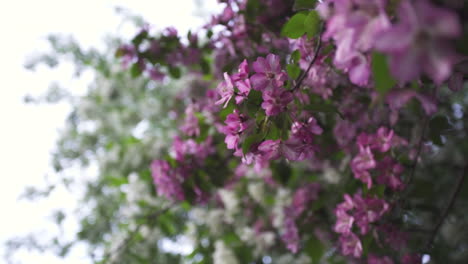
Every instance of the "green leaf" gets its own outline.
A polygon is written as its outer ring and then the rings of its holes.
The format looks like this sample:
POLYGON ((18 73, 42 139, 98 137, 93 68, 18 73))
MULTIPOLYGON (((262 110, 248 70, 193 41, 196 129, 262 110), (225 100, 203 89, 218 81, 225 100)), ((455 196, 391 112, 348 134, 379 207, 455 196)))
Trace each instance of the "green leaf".
POLYGON ((206 59, 202 59, 200 62, 200 66, 203 74, 209 74, 211 70, 210 69, 210 64, 208 60, 206 59))
POLYGON ((281 35, 292 39, 296 39, 301 37, 306 31, 304 23, 307 16, 305 13, 296 13, 283 27, 281 33, 281 35))
POLYGON ((181 72, 180 68, 176 67, 171 67, 170 66, 169 71, 170 76, 176 79, 179 79, 181 76, 181 72))
POLYGON ((118 186, 116 187, 126 184, 128 184, 128 179, 125 177, 119 177, 109 176, 107 179, 108 182, 110 186, 118 186))
POLYGON ((241 242, 241 241, 238 235, 234 232, 229 232, 225 234, 224 233, 223 239, 226 244, 229 245, 237 244, 241 242))
POLYGON ((141 67, 137 64, 139 63, 135 63, 131 66, 130 70, 131 76, 134 78, 136 78, 142 74, 142 72, 141 67))
POLYGON ((430 120, 429 125, 430 130, 429 131, 429 136, 432 142, 437 145, 441 146, 443 143, 441 136, 444 132, 446 130, 451 128, 451 126, 446 116, 436 116, 430 120))
POLYGON ((278 161, 280 162, 275 162, 271 164, 272 173, 273 179, 274 179, 283 185, 287 185, 290 179, 291 179, 292 171, 291 166, 284 161, 278 161))
POLYGON ((260 134, 253 134, 255 135, 250 135, 250 136, 246 138, 242 144, 242 150, 245 155, 250 149, 253 144, 256 143, 260 142, 263 138, 264 137, 260 134))
POLYGON ((273 123, 271 123, 267 133, 265 137, 265 139, 277 140, 280 139, 280 135, 281 135, 280 131, 277 126, 273 123))
POLYGON ((307 9, 311 9, 315 8, 316 0, 295 0, 293 8, 294 11, 307 9))
POLYGON ((383 198, 384 196, 385 189, 385 185, 377 185, 373 187, 369 192, 370 194, 378 196, 379 198, 383 198))
POLYGON ((376 89, 379 93, 382 96, 389 92, 392 87, 397 83, 390 74, 386 56, 375 51, 372 55, 372 60, 371 67, 376 89))
POLYGON ((211 29, 206 32, 206 36, 209 40, 213 35, 213 32, 211 29))
POLYGON ((305 246, 305 250, 307 254, 308 255, 309 255, 312 260, 312 263, 319 263, 325 251, 325 247, 323 245, 320 240, 319 241, 316 237, 312 237, 312 238, 308 240, 305 246))
POLYGON ((310 11, 305 20, 304 23, 305 32, 306 32, 308 37, 310 38, 314 36, 318 33, 319 29, 319 26, 320 18, 318 14, 315 10, 311 10, 313 11, 310 11))
POLYGON ((293 79, 297 79, 299 77, 301 70, 298 65, 294 64, 288 64, 286 68, 287 68, 287 72, 289 76, 293 79))
POLYGON ((430 120, 429 125, 430 128, 434 130, 437 130, 441 132, 451 128, 449 121, 446 116, 438 115, 440 116, 436 116, 430 120))
POLYGON ((430 197, 433 195, 434 191, 434 185, 432 181, 420 179, 415 179, 415 181, 413 185, 413 188, 410 193, 411 196, 419 198, 430 197))
POLYGON ((235 106, 233 100, 231 100, 226 107, 220 110, 219 115, 221 121, 225 121, 226 117, 230 114, 233 113, 235 106))
POLYGON ((371 244, 373 240, 372 234, 369 233, 362 238, 362 244, 363 252, 362 254, 366 257, 369 251, 370 246, 371 248, 371 244))
POLYGON ((291 63, 298 63, 301 57, 301 54, 299 49, 296 49, 293 53, 292 51, 291 58, 291 63))
POLYGON ((316 112, 333 113, 337 113, 342 119, 343 117, 343 116, 338 110, 335 106, 328 104, 322 104, 312 103, 314 104, 306 105, 305 104, 304 109, 307 110, 316 112))
POLYGON ((145 39, 148 37, 148 32, 145 30, 143 30, 132 39, 132 43, 136 46, 139 46, 143 41, 145 39))

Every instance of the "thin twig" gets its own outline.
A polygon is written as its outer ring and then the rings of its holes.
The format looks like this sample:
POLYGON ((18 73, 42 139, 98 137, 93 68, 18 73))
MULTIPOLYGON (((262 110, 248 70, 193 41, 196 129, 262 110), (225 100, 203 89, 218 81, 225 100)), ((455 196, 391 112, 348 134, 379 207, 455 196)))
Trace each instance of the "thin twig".
POLYGON ((421 133, 417 148, 416 156, 411 166, 411 171, 409 176, 407 180, 406 181, 406 186, 409 186, 411 183, 414 177, 416 170, 419 158, 421 153, 424 140, 424 136, 428 125, 429 123, 429 116, 426 116, 423 122, 422 130, 421 133))
POLYGON ((308 74, 313 64, 314 64, 318 57, 318 55, 320 51, 322 42, 321 39, 324 28, 323 22, 320 26, 319 34, 318 37, 316 51, 315 49, 314 55, 308 66, 308 67, 305 72, 302 73, 298 78, 295 85, 292 90, 293 91, 295 91, 301 84, 305 78, 308 74))
POLYGON ((438 232, 447 216, 454 205, 457 198, 461 190, 461 188, 463 184, 468 173, 468 163, 467 163, 464 168, 462 172, 458 177, 455 188, 452 193, 448 203, 441 215, 441 216, 436 224, 433 229, 429 239, 426 245, 426 251, 429 251, 430 247, 431 247, 438 232))

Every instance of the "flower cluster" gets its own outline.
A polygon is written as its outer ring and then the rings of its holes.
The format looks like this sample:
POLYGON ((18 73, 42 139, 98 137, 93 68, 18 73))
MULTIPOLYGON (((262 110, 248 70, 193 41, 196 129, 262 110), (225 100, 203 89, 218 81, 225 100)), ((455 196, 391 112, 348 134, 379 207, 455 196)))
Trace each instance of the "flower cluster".
POLYGON ((378 174, 377 181, 379 184, 383 184, 394 190, 400 190, 404 187, 400 177, 403 171, 403 167, 389 156, 387 155, 379 161, 375 160, 373 150, 381 153, 385 153, 393 147, 404 144, 400 138, 395 135, 393 131, 385 127, 380 127, 375 135, 371 135, 364 133, 360 134, 357 139, 357 143, 359 148, 359 153, 351 162, 351 167, 355 178, 360 180, 365 183, 368 189, 372 189, 373 183, 370 171, 375 168, 378 174))
POLYGON ((336 207, 335 212, 337 219, 336 223, 334 227, 334 231, 340 234, 340 242, 342 253, 345 255, 351 255, 355 257, 360 257, 362 253, 362 244, 358 236, 352 230, 353 226, 358 227, 361 235, 367 234, 371 228, 371 224, 377 222, 389 209, 388 203, 381 199, 369 197, 364 198, 358 193, 357 193, 352 197, 347 194, 344 195, 344 202, 341 203, 336 207))
POLYGON ((293 196, 291 205, 285 208, 285 218, 283 227, 284 231, 282 238, 288 249, 293 253, 297 253, 299 249, 300 243, 300 236, 298 233, 298 228, 295 221, 299 220, 301 215, 309 208, 310 204, 318 198, 318 194, 320 189, 320 185, 316 183, 310 183, 303 187, 297 189, 293 196))

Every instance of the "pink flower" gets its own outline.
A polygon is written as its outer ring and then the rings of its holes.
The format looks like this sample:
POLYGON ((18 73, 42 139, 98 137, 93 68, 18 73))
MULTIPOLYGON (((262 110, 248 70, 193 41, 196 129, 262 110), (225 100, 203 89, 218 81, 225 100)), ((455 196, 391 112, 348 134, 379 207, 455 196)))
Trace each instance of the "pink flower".
POLYGON ((281 238, 285 243, 288 249, 293 253, 297 253, 299 249, 299 244, 300 240, 297 227, 292 216, 293 215, 286 212, 285 211, 286 217, 284 221, 284 232, 281 238))
POLYGON ((378 163, 377 168, 378 173, 377 181, 379 184, 383 184, 389 187, 395 191, 401 190, 405 187, 400 177, 404 170, 403 166, 399 164, 390 157, 386 156, 385 158, 378 163))
POLYGON ((249 79, 244 79, 246 80, 240 80, 235 82, 236 87, 238 88, 238 92, 235 97, 235 100, 236 104, 239 104, 243 102, 247 97, 248 96, 251 89, 251 85, 249 79))
POLYGON ((404 264, 420 264, 422 263, 422 259, 421 255, 417 254, 405 254, 402 258, 401 263, 404 264))
POLYGON ((351 162, 351 167, 353 171, 355 174, 361 172, 371 169, 375 168, 376 164, 372 152, 371 153, 370 147, 366 146, 368 147, 359 146, 360 152, 351 162))
POLYGON ((355 0, 328 0, 319 5, 319 12, 327 21, 327 26, 324 35, 324 40, 333 39, 337 47, 334 59, 334 63, 336 67, 349 73, 351 82, 358 85, 367 85, 370 75, 370 64, 366 54, 373 47, 377 35, 382 31, 389 27, 390 23, 385 11, 384 1, 378 0, 371 0, 367 1, 355 0), (330 5, 333 4, 333 9, 330 5))
POLYGON ((289 139, 283 142, 280 146, 280 150, 282 155, 287 159, 291 161, 299 161, 307 159, 313 157, 315 150, 316 152, 317 147, 306 141, 302 140, 295 135, 292 135, 289 139))
POLYGON ((339 238, 342 254, 346 256, 352 256, 357 258, 361 256, 362 254, 362 246, 361 242, 358 237, 353 233, 351 232, 344 235, 340 236, 340 240, 339 238))
POLYGON ((232 75, 232 78, 234 81, 245 80, 248 78, 249 69, 247 60, 245 58, 244 60, 239 66, 238 72, 232 75))
POLYGON ((391 130, 385 127, 380 127, 377 132, 373 146, 373 147, 377 149, 381 152, 387 152, 392 146, 392 141, 394 133, 393 130, 391 130))
POLYGON ((225 108, 234 94, 234 85, 232 80, 230 76, 226 73, 224 73, 224 79, 226 79, 217 86, 218 93, 221 97, 221 99, 216 102, 216 105, 223 104, 225 108))
POLYGON ((316 119, 312 117, 310 117, 306 123, 304 122, 297 122, 297 121, 293 123, 291 128, 292 136, 305 143, 312 143, 314 135, 319 135, 323 133, 323 129, 318 125, 316 119))
POLYGON ((355 202, 354 202, 352 197, 348 194, 344 194, 344 201, 342 203, 338 204, 337 209, 347 211, 352 209, 356 207, 355 202))
POLYGON ((351 143, 351 142, 354 138, 356 135, 357 124, 353 123, 348 120, 338 120, 334 128, 333 127, 333 132, 335 139, 340 146, 345 146, 351 143))
POLYGON ((354 177, 357 179, 361 180, 365 185, 366 183, 367 188, 370 189, 372 188, 372 178, 369 172, 367 171, 355 171, 354 173, 354 177))
POLYGON ((200 130, 198 120, 194 113, 193 108, 189 107, 188 107, 186 111, 186 114, 185 121, 180 128, 182 132, 189 136, 197 136, 200 134, 200 130))
POLYGON ((380 225, 379 230, 382 232, 385 243, 390 246, 390 247, 396 251, 399 251, 406 247, 409 237, 409 233, 406 232, 401 230, 398 226, 390 224, 385 224, 381 226, 380 225))
POLYGON ((403 107, 407 102, 413 98, 418 99, 426 114, 430 115, 434 114, 437 110, 437 108, 435 100, 429 97, 412 90, 392 90, 386 97, 386 101, 389 105, 390 109, 394 111, 397 111, 403 107))
POLYGON ((271 89, 276 88, 281 86, 287 78, 287 74, 281 70, 280 61, 278 56, 273 54, 269 54, 266 58, 260 57, 253 63, 253 68, 256 73, 250 77, 250 79, 253 89, 257 90, 262 91, 266 89, 271 89))
POLYGON ((281 155, 280 149, 281 141, 282 140, 264 140, 258 147, 258 151, 262 158, 268 160, 273 160, 278 159, 281 155))
POLYGON ((417 79, 423 72, 436 83, 440 83, 447 79, 450 75, 455 62, 455 58, 450 45, 450 40, 458 37, 461 33, 461 26, 456 14, 446 9, 436 7, 426 0, 408 1, 406 0, 401 2, 398 12, 399 16, 399 23, 393 26, 381 34, 376 39, 376 48, 390 55, 389 61, 392 74, 401 82, 406 82, 417 79))
POLYGON ((390 257, 386 256, 382 257, 378 257, 372 254, 369 254, 368 259, 368 264, 392 264, 394 263, 392 259, 390 257))
POLYGON ((177 171, 172 169, 167 161, 161 160, 156 160, 152 162, 151 167, 152 177, 158 193, 158 195, 164 196, 169 199, 175 201, 181 201, 185 199, 185 196, 182 188, 182 184, 183 178, 177 171))
POLYGON ((306 209, 310 202, 315 201, 318 197, 318 193, 320 189, 320 184, 316 183, 310 183, 296 190, 293 197, 292 205, 291 205, 293 212, 296 217, 302 214, 306 209))
POLYGON ((237 149, 238 144, 240 140, 240 134, 251 127, 253 121, 247 119, 245 115, 239 113, 239 112, 236 108, 233 113, 229 114, 226 118, 225 123, 227 125, 222 128, 222 133, 226 134, 225 142, 228 149, 237 149))
POLYGON ((338 233, 345 234, 351 233, 351 229, 354 222, 354 217, 351 216, 347 214, 344 210, 340 209, 335 209, 335 214, 337 219, 334 227, 334 231, 338 233))
POLYGON ((274 88, 271 90, 264 90, 262 97, 264 102, 260 105, 265 111, 268 116, 274 116, 284 111, 287 106, 293 99, 292 93, 282 88, 274 88))

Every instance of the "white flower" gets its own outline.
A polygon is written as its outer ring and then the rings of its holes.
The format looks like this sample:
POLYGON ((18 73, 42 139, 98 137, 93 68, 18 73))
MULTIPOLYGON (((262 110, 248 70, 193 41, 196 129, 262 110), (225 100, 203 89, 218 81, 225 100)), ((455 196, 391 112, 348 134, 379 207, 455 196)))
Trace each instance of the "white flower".
POLYGON ((274 245, 275 244, 275 240, 276 236, 274 232, 268 231, 269 232, 264 232, 260 234, 259 238, 260 242, 261 245, 265 247, 265 249, 270 247, 274 245))
POLYGON ((231 249, 226 246, 223 241, 219 240, 215 242, 215 250, 213 256, 213 263, 216 264, 239 264, 239 263, 231 249))
POLYGON ((248 185, 248 192, 253 199, 258 203, 263 205, 264 203, 265 190, 263 182, 253 182, 248 185))
POLYGON ((337 170, 333 168, 330 167, 325 169, 323 175, 325 180, 329 183, 333 184, 337 184, 340 180, 340 175, 339 175, 337 170))
POLYGON ((290 190, 283 188, 279 188, 275 198, 275 204, 272 211, 274 216, 273 223, 272 223, 274 227, 278 229, 282 228, 284 220, 284 208, 289 205, 290 205, 292 200, 290 190))
POLYGON ((210 230, 212 234, 220 234, 223 230, 223 219, 224 211, 221 209, 216 209, 209 211, 207 215, 206 216, 206 223, 210 230))
POLYGON ((224 189, 220 189, 219 192, 219 194, 224 205, 226 210, 227 211, 231 214, 232 214, 238 211, 239 207, 239 201, 236 196, 236 195, 233 191, 224 189))
POLYGON ((254 243, 255 237, 256 239, 255 233, 253 229, 249 227, 244 227, 237 233, 239 233, 240 239, 248 244, 254 243))

